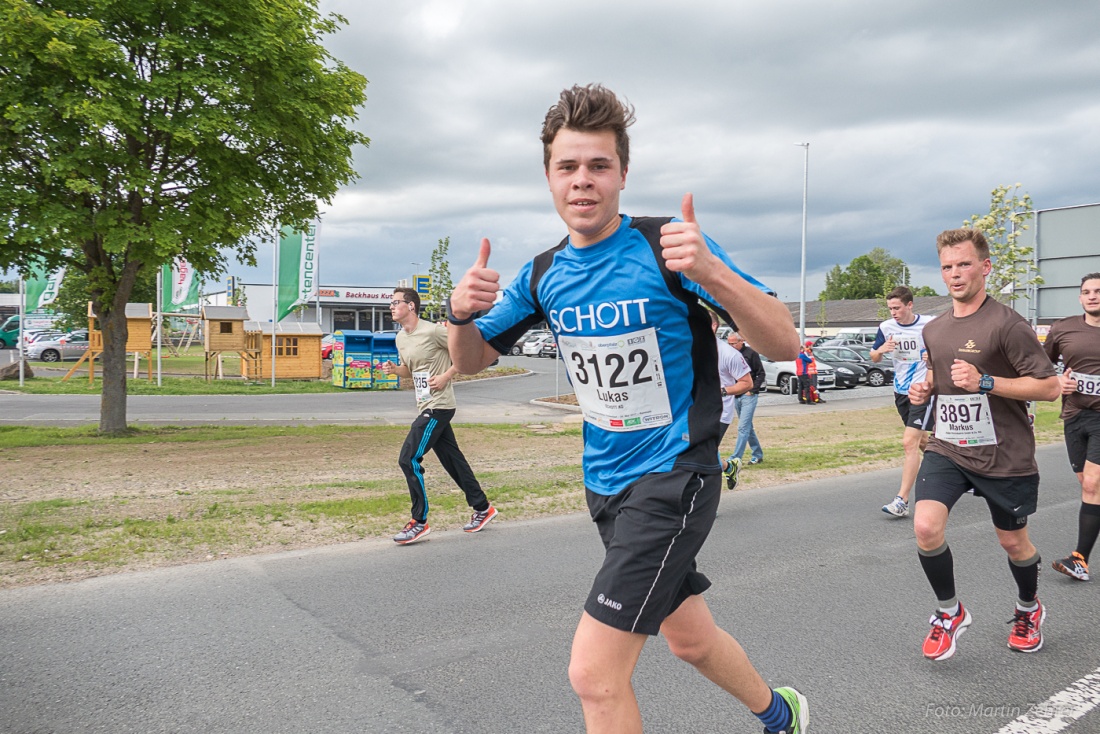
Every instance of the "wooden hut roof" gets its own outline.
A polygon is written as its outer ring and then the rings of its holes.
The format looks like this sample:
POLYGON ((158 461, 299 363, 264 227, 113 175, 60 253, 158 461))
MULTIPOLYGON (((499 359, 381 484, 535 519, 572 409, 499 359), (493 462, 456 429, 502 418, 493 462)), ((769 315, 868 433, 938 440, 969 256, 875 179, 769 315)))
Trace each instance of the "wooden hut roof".
POLYGON ((202 310, 202 317, 204 320, 219 321, 248 321, 247 309, 245 307, 231 306, 204 306, 202 310))
MULTIPOLYGON (((150 303, 126 303, 125 314, 127 319, 153 318, 153 305, 150 303)), ((88 302, 88 317, 94 317, 93 305, 91 301, 88 302)))

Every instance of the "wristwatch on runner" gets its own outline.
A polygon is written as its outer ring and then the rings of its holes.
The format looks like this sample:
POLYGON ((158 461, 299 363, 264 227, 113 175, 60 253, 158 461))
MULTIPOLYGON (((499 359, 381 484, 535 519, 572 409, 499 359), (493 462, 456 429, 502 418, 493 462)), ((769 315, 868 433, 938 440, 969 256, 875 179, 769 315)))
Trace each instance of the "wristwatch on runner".
POLYGON ((447 320, 450 324, 457 325, 465 325, 471 323, 480 315, 477 311, 466 318, 462 319, 457 318, 452 315, 449 295, 444 302, 444 308, 447 320))
POLYGON ((991 392, 994 388, 994 378, 987 374, 981 376, 979 383, 979 394, 985 394, 991 392))

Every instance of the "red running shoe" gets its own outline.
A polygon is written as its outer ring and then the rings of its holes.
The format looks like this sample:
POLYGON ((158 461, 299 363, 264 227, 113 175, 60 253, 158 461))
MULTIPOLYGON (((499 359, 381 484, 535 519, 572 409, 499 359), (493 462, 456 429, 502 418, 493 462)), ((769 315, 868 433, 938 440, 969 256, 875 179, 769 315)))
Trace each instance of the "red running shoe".
POLYGON ((463 526, 463 530, 468 533, 480 532, 486 525, 496 517, 497 513, 496 509, 490 505, 486 510, 479 512, 475 511, 472 515, 471 520, 463 526))
POLYGON ((1035 652, 1042 648, 1043 642, 1041 631, 1041 626, 1045 618, 1045 608, 1036 598, 1037 608, 1033 611, 1027 612, 1016 609, 1013 619, 1008 622, 1013 626, 1008 639, 1008 647, 1013 650, 1023 652, 1035 652))
POLYGON ((419 541, 428 535, 431 531, 430 526, 426 523, 420 523, 412 519, 400 532, 393 536, 393 540, 399 544, 410 544, 419 541))
POLYGON ((971 624, 972 619, 970 614, 960 603, 958 615, 952 616, 938 610, 930 618, 931 629, 923 644, 923 653, 925 657, 936 661, 949 659, 956 651, 956 638, 971 624))

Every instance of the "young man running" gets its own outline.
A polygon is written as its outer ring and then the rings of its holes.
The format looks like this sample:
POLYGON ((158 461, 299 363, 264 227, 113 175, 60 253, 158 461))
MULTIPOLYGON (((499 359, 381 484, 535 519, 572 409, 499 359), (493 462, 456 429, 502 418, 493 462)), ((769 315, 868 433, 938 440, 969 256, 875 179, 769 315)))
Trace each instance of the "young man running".
POLYGON ((745 704, 771 732, 806 732, 809 704, 792 688, 770 689, 730 635, 717 627, 701 594, 711 583, 697 571, 695 559, 714 521, 722 487, 717 442, 721 405, 715 347, 704 303, 735 322, 760 351, 781 360, 793 357, 798 341, 788 310, 734 264, 698 227, 690 193, 682 197, 682 220, 619 215, 619 193, 625 186, 629 160, 628 128, 634 111, 600 85, 567 89, 545 117, 542 134, 545 172, 555 206, 568 231, 567 238, 523 267, 498 304, 499 274, 489 268, 490 242, 482 239, 479 257, 459 282, 450 300, 450 348, 456 365, 464 372, 476 372, 508 349, 530 325, 548 319, 585 418, 583 468, 589 509, 607 551, 574 635, 569 673, 589 732, 642 732, 642 721, 630 679, 648 636, 663 633, 672 652, 745 704), (491 308, 488 314, 473 322, 474 313, 491 308))
POLYGON ((926 371, 925 350, 922 332, 931 317, 913 314, 913 293, 907 286, 899 286, 887 295, 887 305, 892 318, 881 323, 870 353, 873 362, 880 362, 887 353, 891 356, 895 375, 893 382, 896 407, 904 425, 903 440, 904 456, 901 486, 894 500, 883 506, 882 511, 899 518, 909 516, 909 496, 921 462, 921 455, 927 443, 929 431, 934 428, 934 412, 931 405, 915 406, 910 403, 908 394, 910 385, 924 381, 926 371))
POLYGON ((457 371, 452 364, 448 350, 448 336, 446 327, 419 318, 420 297, 412 288, 396 288, 390 306, 392 319, 402 327, 395 338, 401 365, 386 361, 380 366, 384 372, 412 379, 419 413, 412 425, 400 452, 399 463, 407 481, 412 501, 412 520, 392 539, 399 544, 411 544, 426 537, 431 531, 427 521, 429 508, 421 461, 428 450, 434 450, 442 466, 465 494, 467 502, 473 510, 471 520, 462 528, 467 532, 479 532, 498 514, 489 502, 458 445, 450 422, 456 411, 456 403, 451 380, 457 371))
POLYGON ((913 405, 925 405, 935 396, 936 427, 916 479, 914 527, 920 562, 938 601, 922 651, 931 660, 945 660, 955 653, 957 637, 971 622, 972 616, 956 597, 953 557, 944 535, 951 507, 971 488, 986 501, 1000 543, 1008 555, 1009 567, 1019 592, 1008 643, 1009 649, 1033 653, 1043 646, 1041 627, 1046 611, 1037 597, 1040 555, 1028 537, 1027 519, 1036 510, 1039 478, 1035 457, 1035 442, 1025 401, 1055 399, 1061 390, 1055 371, 1028 323, 1017 313, 987 296, 985 280, 992 268, 987 241, 979 230, 959 229, 942 232, 937 239, 941 275, 953 300, 952 311, 932 320, 923 331, 930 364, 924 381, 912 383, 909 394, 913 405))
POLYGON ((1080 581, 1089 581, 1088 559, 1100 532, 1100 273, 1089 273, 1082 278, 1079 299, 1085 314, 1061 319, 1053 324, 1045 342, 1045 349, 1052 361, 1057 361, 1060 355, 1065 367, 1061 379, 1064 432, 1071 467, 1081 484, 1082 500, 1080 509, 1077 548, 1068 557, 1052 562, 1053 569, 1080 581))

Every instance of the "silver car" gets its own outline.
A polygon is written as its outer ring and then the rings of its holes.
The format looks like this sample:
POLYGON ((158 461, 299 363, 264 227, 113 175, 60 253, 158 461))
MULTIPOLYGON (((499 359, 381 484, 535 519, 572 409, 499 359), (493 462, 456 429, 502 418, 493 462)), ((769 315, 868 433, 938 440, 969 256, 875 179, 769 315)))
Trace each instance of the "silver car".
POLYGON ((54 339, 46 339, 33 342, 26 346, 25 353, 28 359, 46 362, 57 362, 65 360, 79 360, 89 347, 88 334, 86 330, 79 330, 54 339))
MULTIPOLYGON (((796 366, 794 360, 774 362, 763 355, 760 355, 766 375, 766 388, 775 388, 785 395, 797 395, 799 391, 798 378, 796 372, 796 366)), ((819 362, 817 367, 818 371, 818 389, 822 390, 834 387, 836 382, 834 368, 819 362)))

